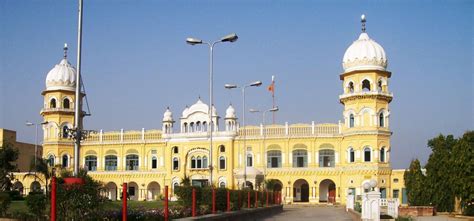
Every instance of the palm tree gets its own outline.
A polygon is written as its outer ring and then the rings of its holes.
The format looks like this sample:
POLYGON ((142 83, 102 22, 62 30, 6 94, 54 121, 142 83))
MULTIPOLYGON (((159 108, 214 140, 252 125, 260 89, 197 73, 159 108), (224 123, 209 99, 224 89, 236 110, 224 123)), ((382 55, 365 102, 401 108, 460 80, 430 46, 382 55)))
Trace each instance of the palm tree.
POLYGON ((185 175, 182 180, 180 184, 183 186, 191 186, 191 181, 189 177, 190 176, 187 176, 185 175))
POLYGON ((32 158, 30 165, 30 169, 27 174, 24 175, 23 180, 27 177, 32 177, 41 181, 44 179, 45 187, 47 193, 48 191, 48 182, 51 178, 51 172, 52 168, 49 165, 49 161, 46 159, 42 159, 41 157, 37 157, 36 162, 35 164, 35 158, 32 158))

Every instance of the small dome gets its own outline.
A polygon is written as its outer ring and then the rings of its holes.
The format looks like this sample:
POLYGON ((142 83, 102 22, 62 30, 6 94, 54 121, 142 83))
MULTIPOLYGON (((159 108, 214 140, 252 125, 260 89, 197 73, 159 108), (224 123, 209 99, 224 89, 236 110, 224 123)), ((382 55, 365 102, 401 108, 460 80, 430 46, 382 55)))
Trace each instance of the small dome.
MULTIPOLYGON (((189 107, 190 108, 186 107, 183 111, 182 114, 182 118, 186 118, 190 115, 197 112, 201 112, 207 114, 209 113, 209 107, 207 104, 203 103, 201 99, 199 98, 197 102, 189 107)), ((216 109, 213 105, 212 110, 212 112, 214 117, 218 116, 217 113, 216 109)))
POLYGON ((76 69, 68 62, 66 58, 63 58, 59 64, 55 65, 55 67, 48 72, 46 79, 46 90, 56 90, 61 89, 66 90, 70 90, 74 91, 75 90, 76 80, 76 69))
POLYGON ((163 122, 169 122, 173 121, 173 117, 172 113, 169 108, 169 106, 164 113, 163 118, 163 122))
POLYGON ((228 109, 227 107, 225 118, 236 118, 235 110, 232 105, 229 105, 228 109))
POLYGON ((344 72, 349 72, 357 70, 378 70, 385 71, 387 66, 387 58, 384 49, 378 43, 371 39, 367 33, 364 32, 360 34, 359 39, 352 43, 346 51, 343 58, 343 63, 344 72))

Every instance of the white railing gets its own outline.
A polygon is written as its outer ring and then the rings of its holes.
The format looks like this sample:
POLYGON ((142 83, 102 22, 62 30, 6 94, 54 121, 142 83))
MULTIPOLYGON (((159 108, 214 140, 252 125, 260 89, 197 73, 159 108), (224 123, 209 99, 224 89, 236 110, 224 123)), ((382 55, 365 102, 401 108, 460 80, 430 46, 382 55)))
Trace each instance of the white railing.
POLYGON ((346 204, 346 212, 350 211, 348 210, 350 209, 354 210, 354 206, 355 196, 353 195, 347 195, 346 204))
POLYGON ((398 218, 398 212, 399 204, 399 200, 395 198, 396 199, 388 199, 386 200, 387 204, 387 214, 392 217, 394 218, 398 218))
POLYGON ((379 202, 379 205, 382 206, 387 206, 387 199, 385 198, 381 198, 379 202))

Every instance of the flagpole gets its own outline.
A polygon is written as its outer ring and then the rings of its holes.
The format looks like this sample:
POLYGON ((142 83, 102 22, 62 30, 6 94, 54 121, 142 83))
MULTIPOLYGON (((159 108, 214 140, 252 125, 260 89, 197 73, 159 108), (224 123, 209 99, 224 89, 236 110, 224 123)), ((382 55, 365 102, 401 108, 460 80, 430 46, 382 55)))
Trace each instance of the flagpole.
MULTIPOLYGON (((275 77, 273 74, 272 76, 272 108, 275 108, 275 100, 274 91, 275 87, 274 89, 275 85, 274 87, 275 80, 274 82, 275 79, 275 77)), ((272 112, 272 123, 275 124, 275 112, 272 112)))

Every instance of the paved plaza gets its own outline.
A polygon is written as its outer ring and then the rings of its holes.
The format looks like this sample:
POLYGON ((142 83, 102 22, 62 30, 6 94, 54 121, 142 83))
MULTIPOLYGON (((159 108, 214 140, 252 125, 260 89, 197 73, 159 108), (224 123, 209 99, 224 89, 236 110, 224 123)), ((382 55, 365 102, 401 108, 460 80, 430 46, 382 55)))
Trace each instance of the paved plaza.
POLYGON ((274 216, 263 219, 260 221, 301 221, 310 220, 315 221, 319 220, 323 221, 350 221, 352 220, 348 213, 345 212, 345 208, 341 206, 337 207, 333 206, 325 206, 303 205, 285 205, 282 213, 277 214, 274 216))

